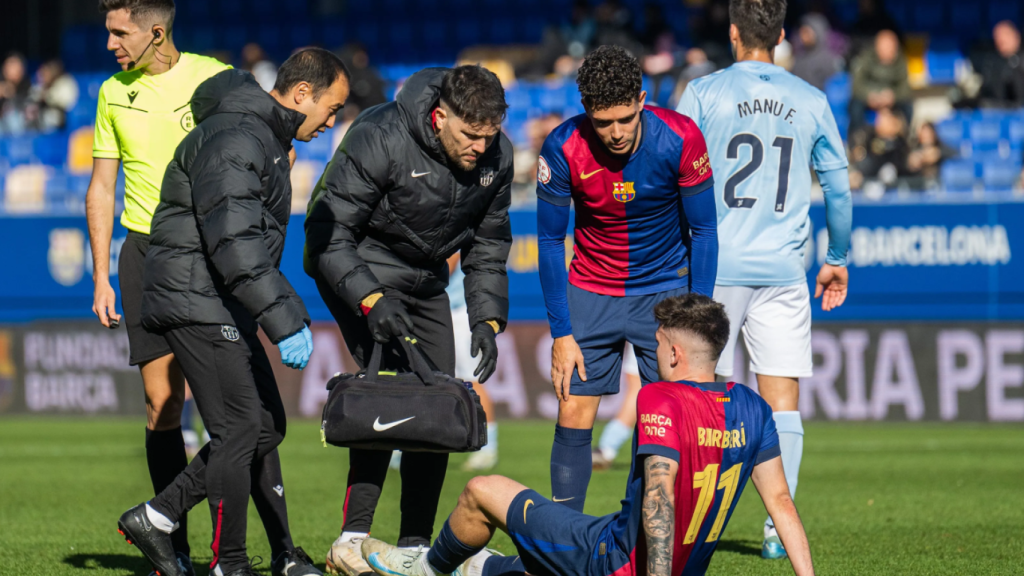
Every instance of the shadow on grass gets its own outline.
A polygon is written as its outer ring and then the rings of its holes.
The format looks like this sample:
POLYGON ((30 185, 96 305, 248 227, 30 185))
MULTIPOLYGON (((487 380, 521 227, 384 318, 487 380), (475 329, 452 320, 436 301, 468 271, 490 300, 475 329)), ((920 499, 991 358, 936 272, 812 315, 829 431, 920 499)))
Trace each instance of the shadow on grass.
POLYGON ((149 574, 152 569, 145 558, 131 554, 92 554, 83 553, 66 556, 62 563, 83 570, 122 570, 145 576, 149 574))
POLYGON ((747 540, 726 540, 721 541, 717 544, 716 551, 724 551, 737 553, 743 555, 748 555, 761 556, 761 546, 758 542, 747 540))

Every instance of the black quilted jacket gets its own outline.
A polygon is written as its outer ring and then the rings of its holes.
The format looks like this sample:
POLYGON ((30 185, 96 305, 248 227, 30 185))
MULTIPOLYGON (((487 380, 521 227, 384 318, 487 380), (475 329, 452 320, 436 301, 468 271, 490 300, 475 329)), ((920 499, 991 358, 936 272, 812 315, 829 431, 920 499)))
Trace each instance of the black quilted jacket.
POLYGON ((190 103, 197 126, 179 145, 164 177, 161 198, 152 222, 151 243, 146 256, 142 310, 144 328, 155 331, 196 324, 228 324, 250 329, 256 321, 275 344, 302 329, 310 320, 304 304, 279 269, 291 204, 289 152, 292 140, 306 116, 281 106, 257 84, 249 73, 227 69, 199 85, 190 103))
POLYGON ((469 173, 450 166, 432 127, 431 111, 438 105, 441 81, 448 69, 431 67, 414 74, 405 84, 395 101, 366 109, 354 122, 312 195, 306 220, 305 269, 309 275, 329 285, 340 298, 358 313, 358 303, 384 287, 425 298, 439 294, 448 284, 447 258, 461 249, 470 325, 494 319, 503 327, 507 321, 509 304, 506 265, 512 239, 508 212, 513 171, 513 146, 502 133, 469 173))

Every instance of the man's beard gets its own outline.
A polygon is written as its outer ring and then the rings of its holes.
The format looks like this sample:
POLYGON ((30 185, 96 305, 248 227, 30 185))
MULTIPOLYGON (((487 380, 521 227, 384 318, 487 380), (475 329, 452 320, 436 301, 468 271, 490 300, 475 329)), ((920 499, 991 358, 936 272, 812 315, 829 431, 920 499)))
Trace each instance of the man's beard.
POLYGON ((475 161, 467 164, 458 153, 458 144, 453 136, 447 130, 443 129, 438 132, 438 137, 441 143, 444 152, 451 164, 463 171, 469 172, 476 168, 477 162, 475 161))

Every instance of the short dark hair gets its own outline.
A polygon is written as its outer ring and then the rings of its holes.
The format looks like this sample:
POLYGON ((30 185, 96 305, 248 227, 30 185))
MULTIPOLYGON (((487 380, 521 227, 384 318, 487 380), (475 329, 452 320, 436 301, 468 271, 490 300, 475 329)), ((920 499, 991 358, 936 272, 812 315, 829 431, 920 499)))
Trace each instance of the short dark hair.
POLYGON ((642 73, 639 61, 625 49, 619 46, 603 45, 588 54, 578 72, 577 84, 585 106, 588 110, 601 110, 621 105, 629 105, 638 99, 642 90, 642 73))
POLYGON ((155 21, 164 25, 168 36, 172 35, 175 12, 175 5, 174 0, 99 0, 99 11, 104 14, 113 11, 124 9, 128 11, 132 22, 141 26, 155 21))
POLYGON ((505 98, 505 91, 499 79, 494 73, 479 65, 464 65, 449 70, 442 80, 440 98, 441 102, 459 118, 471 125, 493 124, 500 125, 505 118, 508 107, 505 98))
POLYGON ((330 51, 320 48, 305 48, 294 53, 280 66, 274 88, 277 93, 285 94, 300 82, 306 82, 310 84, 314 101, 318 101, 322 94, 342 76, 348 81, 351 77, 348 69, 341 59, 330 51))
POLYGON ((668 330, 679 330, 695 335, 707 343, 714 353, 714 361, 718 359, 725 347, 729 337, 729 319, 723 305, 704 295, 692 293, 664 299, 654 307, 654 315, 661 327, 668 330))
POLYGON ((787 0, 729 0, 729 17, 731 23, 737 26, 742 44, 746 49, 757 49, 772 50, 777 46, 783 27, 787 9, 787 0))

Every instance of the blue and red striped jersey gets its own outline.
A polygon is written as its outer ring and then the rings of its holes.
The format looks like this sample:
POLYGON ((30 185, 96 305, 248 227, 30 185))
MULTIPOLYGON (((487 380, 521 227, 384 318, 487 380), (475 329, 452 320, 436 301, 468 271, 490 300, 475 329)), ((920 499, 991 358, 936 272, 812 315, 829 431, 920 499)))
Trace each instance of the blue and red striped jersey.
POLYGON ((643 387, 638 395, 637 408, 638 447, 635 465, 620 514, 609 528, 609 538, 629 553, 630 561, 615 572, 613 576, 632 576, 646 573, 646 546, 642 523, 643 477, 642 464, 644 456, 657 454, 679 462, 675 488, 675 537, 671 576, 696 576, 705 574, 720 537, 755 466, 780 455, 778 435, 769 405, 748 387, 733 383, 656 382, 643 387))
POLYGON ((689 279, 688 251, 690 244, 689 226, 680 200, 713 187, 713 179, 703 134, 688 117, 667 109, 645 107, 641 114, 641 140, 636 150, 626 158, 617 157, 606 150, 585 114, 569 119, 549 135, 542 149, 538 170, 538 198, 557 206, 575 205, 575 254, 570 267, 568 279, 574 286, 595 293, 614 296, 646 295, 687 286, 689 279))

